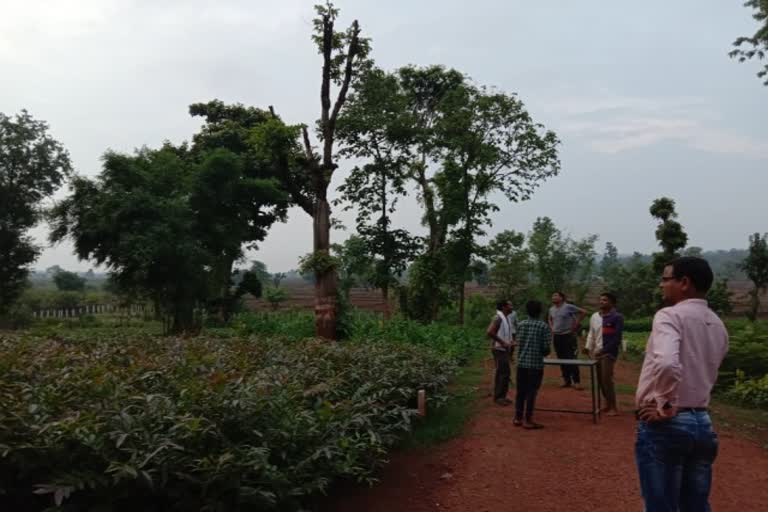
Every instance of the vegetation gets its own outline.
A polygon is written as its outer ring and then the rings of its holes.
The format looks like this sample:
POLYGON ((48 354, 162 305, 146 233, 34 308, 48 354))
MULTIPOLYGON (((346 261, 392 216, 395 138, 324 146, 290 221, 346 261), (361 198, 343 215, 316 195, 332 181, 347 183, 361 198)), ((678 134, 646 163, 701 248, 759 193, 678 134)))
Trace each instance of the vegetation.
MULTIPOLYGON (((745 36, 737 38, 733 44, 736 48, 729 53, 730 57, 737 57, 741 63, 747 60, 756 59, 762 61, 768 56, 768 0, 747 0, 744 5, 755 10, 752 16, 760 25, 757 31, 751 36, 745 36), (745 45, 748 49, 742 49, 745 45)), ((757 73, 758 78, 764 79, 764 85, 768 86, 768 64, 766 64, 763 69, 757 73)))
POLYGON ((39 251, 27 233, 41 218, 41 201, 52 196, 72 170, 68 153, 61 144, 49 135, 47 123, 34 119, 25 109, 13 118, 0 112, 0 248, 0 321, 26 286, 30 266, 37 258, 39 251))
POLYGON ((753 283, 754 287, 750 293, 751 301, 751 308, 748 315, 751 320, 756 320, 760 304, 759 299, 759 293, 768 289, 768 235, 761 236, 758 232, 750 236, 749 243, 749 252, 742 265, 742 269, 753 283))

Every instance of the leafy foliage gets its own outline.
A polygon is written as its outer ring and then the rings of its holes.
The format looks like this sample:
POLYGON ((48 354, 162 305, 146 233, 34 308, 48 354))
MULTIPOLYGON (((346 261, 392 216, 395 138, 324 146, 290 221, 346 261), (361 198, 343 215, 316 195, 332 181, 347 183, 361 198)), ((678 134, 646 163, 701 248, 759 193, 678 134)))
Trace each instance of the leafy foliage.
POLYGON ((266 289, 264 296, 268 303, 269 302, 273 310, 277 310, 283 302, 287 301, 289 296, 287 291, 285 289, 276 287, 271 287, 266 289))
POLYGON ((759 233, 755 233, 749 237, 749 252, 741 266, 742 269, 753 283, 753 289, 750 293, 751 301, 751 306, 749 317, 753 322, 757 317, 757 313, 759 309, 759 293, 768 287, 768 235, 761 236, 759 233))
MULTIPOLYGON (((740 63, 755 58, 762 61, 768 56, 768 0, 747 0, 743 5, 756 11, 751 15, 760 25, 757 31, 751 36, 737 38, 733 44, 736 48, 728 54, 732 57, 737 57, 740 63), (742 49, 742 46, 748 46, 748 49, 742 49)), ((763 69, 757 73, 758 78, 764 79, 764 85, 768 86, 768 64, 766 64, 763 69)))
POLYGON ((525 246, 525 235, 511 230, 500 232, 488 245, 484 251, 490 263, 490 281, 499 288, 499 300, 511 300, 515 294, 525 294, 529 284, 529 276, 532 270, 532 265, 530 252, 525 246))
POLYGON ((116 335, 105 337, 43 339, 0 337, 0 396, 4 397, 0 420, 0 506, 18 511, 37 510, 58 504, 74 509, 147 510, 241 510, 248 507, 264 510, 296 510, 309 495, 324 491, 335 478, 369 481, 373 470, 384 461, 387 448, 411 428, 417 389, 425 389, 433 403, 439 403, 453 364, 431 349, 381 341, 340 344, 309 340, 290 343, 280 339, 204 338, 182 339, 116 335))
POLYGON ((65 291, 83 291, 85 288, 86 280, 73 272, 67 271, 60 271, 53 278, 55 284, 58 290, 65 291))
POLYGON ((189 330, 193 324, 192 311, 197 304, 206 305, 226 318, 238 298, 232 286, 232 264, 242 256, 243 247, 263 239, 272 223, 285 219, 287 199, 264 156, 254 155, 248 148, 249 131, 267 118, 263 112, 239 105, 229 106, 215 102, 192 105, 191 111, 208 119, 191 148, 184 144, 178 147, 167 144, 159 150, 142 149, 133 155, 106 153, 101 174, 94 180, 78 177, 72 181, 73 194, 53 208, 51 239, 56 242, 69 238, 73 240, 78 258, 93 260, 108 267, 120 290, 153 299, 172 318, 174 331, 189 330))
POLYGON ((42 121, 35 120, 25 109, 13 118, 0 112, 0 248, 0 315, 6 312, 25 288, 30 264, 36 260, 39 251, 26 232, 39 221, 41 202, 52 195, 72 171, 69 155, 62 145, 48 134, 48 125, 42 121))
POLYGON ((675 201, 669 198, 664 197, 654 200, 650 208, 651 215, 660 221, 655 234, 658 241, 663 251, 653 254, 653 269, 659 276, 662 272, 665 264, 671 260, 680 256, 679 251, 687 245, 688 238, 681 224, 675 220, 677 213, 675 210, 675 201))
POLYGON ((738 371, 735 384, 724 394, 728 399, 737 403, 753 407, 764 409, 768 409, 768 373, 761 378, 751 379, 746 379, 744 373, 740 371, 738 371))
POLYGON ((582 302, 592 280, 596 264, 596 256, 594 245, 597 239, 597 235, 592 235, 579 240, 574 240, 568 236, 564 236, 549 217, 541 217, 536 219, 528 238, 528 246, 532 260, 534 273, 543 296, 559 290, 573 292, 577 302, 582 302))
POLYGON ((708 301, 709 307, 719 315, 729 315, 733 310, 733 305, 732 300, 733 292, 728 290, 728 279, 719 279, 714 284, 707 294, 706 299, 708 301))

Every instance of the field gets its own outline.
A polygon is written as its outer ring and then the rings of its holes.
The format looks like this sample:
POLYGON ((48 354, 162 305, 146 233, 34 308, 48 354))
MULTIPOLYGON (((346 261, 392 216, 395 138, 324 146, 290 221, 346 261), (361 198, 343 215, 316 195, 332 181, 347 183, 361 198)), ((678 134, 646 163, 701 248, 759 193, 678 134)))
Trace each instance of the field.
POLYGON ((143 322, 127 328, 107 318, 97 319, 98 325, 84 329, 70 323, 44 322, 25 332, 0 334, 0 509, 18 512, 46 510, 245 510, 295 510, 339 480, 367 482, 386 459, 388 450, 413 429, 419 390, 425 390, 430 410, 446 401, 446 385, 460 363, 474 350, 477 333, 438 326, 420 326, 401 321, 383 327, 372 315, 356 315, 354 337, 343 343, 332 343, 301 336, 313 326, 311 314, 241 316, 227 329, 212 329, 192 338, 162 337, 158 325, 143 322), (273 328, 271 336, 252 332, 273 328))
MULTIPOLYGON (((280 306, 285 309, 294 309, 311 310, 314 306, 314 286, 306 281, 294 279, 285 281, 281 286, 288 292, 288 300, 280 306)), ((384 310, 384 303, 378 290, 366 288, 352 288, 350 295, 351 302, 357 308, 368 311, 380 312, 384 310)), ((750 281, 729 281, 729 290, 733 293, 732 300, 734 307, 733 316, 742 316, 749 308, 749 298, 748 294, 752 286, 750 281)), ((466 288, 467 297, 477 294, 491 298, 495 298, 496 292, 495 288, 488 286, 480 286, 474 283, 467 283, 466 288)), ((596 308, 599 294, 604 289, 596 284, 590 290, 585 301, 585 307, 596 308)), ((261 311, 270 309, 270 305, 265 300, 251 298, 246 302, 249 309, 261 311)), ((762 293, 760 315, 768 317, 768 293, 762 293)), ((396 306, 396 300, 391 297, 392 307, 396 306)))

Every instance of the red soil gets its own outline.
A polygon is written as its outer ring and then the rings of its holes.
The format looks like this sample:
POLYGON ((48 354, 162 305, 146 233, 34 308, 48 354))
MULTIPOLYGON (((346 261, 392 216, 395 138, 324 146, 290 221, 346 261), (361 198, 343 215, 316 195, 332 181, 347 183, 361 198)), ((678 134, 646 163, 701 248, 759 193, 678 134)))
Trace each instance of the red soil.
MULTIPOLYGON (((517 510, 531 512, 582 512, 640 512, 642 508, 633 454, 635 421, 631 413, 632 395, 620 395, 620 406, 625 412, 617 417, 604 417, 596 426, 589 415, 537 412, 535 420, 545 425, 544 430, 528 431, 512 426, 512 408, 494 406, 486 395, 490 381, 490 374, 478 397, 483 403, 460 437, 433 448, 395 454, 390 463, 380 474, 381 482, 373 487, 348 490, 333 500, 328 510, 340 512, 412 512, 445 511, 494 512, 517 510)), ((711 502, 714 510, 720 512, 758 512, 768 510, 768 452, 753 442, 743 439, 736 433, 718 429, 721 441, 720 454, 716 462, 711 502)), ((548 367, 537 405, 549 408, 590 408, 589 392, 557 388, 558 369, 548 367)), ((617 366, 617 382, 634 385, 637 380, 637 367, 621 361, 617 366)))

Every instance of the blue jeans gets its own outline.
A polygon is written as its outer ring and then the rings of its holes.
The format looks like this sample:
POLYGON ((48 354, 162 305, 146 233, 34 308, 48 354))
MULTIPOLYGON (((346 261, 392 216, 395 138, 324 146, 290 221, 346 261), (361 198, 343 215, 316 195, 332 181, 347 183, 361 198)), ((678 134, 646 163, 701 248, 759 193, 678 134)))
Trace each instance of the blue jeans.
POLYGON ((635 452, 642 493, 646 512, 710 512, 711 508, 708 501, 712 479, 712 465, 718 453, 718 438, 712 427, 712 423, 708 412, 683 410, 676 416, 666 421, 655 423, 647 423, 642 421, 638 422, 635 452))

